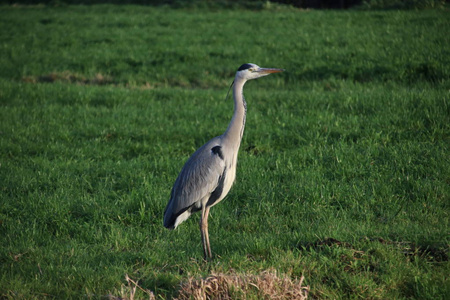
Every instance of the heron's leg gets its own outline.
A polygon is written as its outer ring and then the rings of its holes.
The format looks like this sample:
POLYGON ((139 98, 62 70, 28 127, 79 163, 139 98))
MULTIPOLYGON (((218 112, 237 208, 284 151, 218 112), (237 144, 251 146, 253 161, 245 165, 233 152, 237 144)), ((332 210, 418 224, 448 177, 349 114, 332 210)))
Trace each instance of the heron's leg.
POLYGON ((212 258, 212 255, 210 245, 209 239, 208 224, 208 219, 209 215, 210 207, 207 207, 205 210, 205 219, 206 227, 205 231, 206 235, 205 234, 206 239, 207 249, 209 258, 212 258))
POLYGON ((205 259, 212 258, 212 256, 209 242, 208 225, 208 218, 210 207, 202 207, 202 215, 200 221, 200 227, 202 238, 204 257, 205 259))

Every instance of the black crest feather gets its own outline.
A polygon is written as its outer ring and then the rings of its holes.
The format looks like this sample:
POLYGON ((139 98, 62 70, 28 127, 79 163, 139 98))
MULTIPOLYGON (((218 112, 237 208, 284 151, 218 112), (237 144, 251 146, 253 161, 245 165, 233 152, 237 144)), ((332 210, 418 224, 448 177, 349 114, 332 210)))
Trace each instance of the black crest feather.
POLYGON ((238 70, 239 71, 245 70, 251 68, 252 66, 253 65, 247 63, 242 65, 241 65, 238 70))

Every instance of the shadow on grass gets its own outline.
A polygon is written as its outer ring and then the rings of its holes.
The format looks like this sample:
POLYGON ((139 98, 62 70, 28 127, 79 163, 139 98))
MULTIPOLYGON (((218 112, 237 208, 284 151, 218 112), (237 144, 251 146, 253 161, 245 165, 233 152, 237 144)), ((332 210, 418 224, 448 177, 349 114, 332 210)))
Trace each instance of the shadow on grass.
MULTIPOLYGON (((381 238, 366 238, 365 239, 371 242, 378 242, 385 245, 392 245, 408 258, 412 261, 415 257, 419 257, 431 262, 447 262, 449 249, 448 246, 432 245, 420 245, 410 242, 400 242, 388 241, 381 238)), ((297 248, 306 251, 320 251, 327 247, 338 247, 356 250, 352 244, 332 238, 327 238, 314 242, 306 243, 297 245, 297 248)))
POLYGON ((383 82, 390 81, 410 83, 425 81, 432 83, 436 83, 450 79, 450 74, 443 68, 445 67, 435 62, 422 62, 414 63, 398 66, 391 66, 389 67, 380 65, 370 66, 356 66, 351 63, 344 65, 339 64, 316 67, 294 75, 296 78, 293 80, 308 81, 318 81, 332 79, 332 78, 339 79, 350 80, 362 83, 375 81, 379 81, 383 82))

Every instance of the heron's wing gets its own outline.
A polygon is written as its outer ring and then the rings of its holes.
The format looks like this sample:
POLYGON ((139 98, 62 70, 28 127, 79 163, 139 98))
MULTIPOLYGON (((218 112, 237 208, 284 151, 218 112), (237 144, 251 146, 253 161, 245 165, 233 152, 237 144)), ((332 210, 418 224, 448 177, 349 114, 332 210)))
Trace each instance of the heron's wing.
POLYGON ((223 153, 216 137, 215 138, 197 150, 189 159, 184 166, 177 179, 173 187, 170 200, 165 211, 164 223, 170 227, 170 223, 174 223, 177 216, 193 206, 194 211, 200 209, 201 205, 200 201, 206 197, 208 197, 215 191, 224 175, 225 169, 225 163, 223 153))

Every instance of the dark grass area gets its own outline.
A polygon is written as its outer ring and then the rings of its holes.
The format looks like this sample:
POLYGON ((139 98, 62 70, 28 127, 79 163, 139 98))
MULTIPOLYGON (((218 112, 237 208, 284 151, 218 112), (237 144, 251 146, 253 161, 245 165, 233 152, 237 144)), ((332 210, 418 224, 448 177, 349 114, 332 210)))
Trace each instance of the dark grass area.
MULTIPOLYGON (((218 11, 103 5, 99 6, 31 7, 0 6, 0 170, 0 295, 5 298, 74 298, 119 296, 131 298, 133 287, 139 286, 133 297, 148 299, 150 291, 162 299, 176 296, 182 283, 195 282, 212 274, 253 278, 274 268, 279 276, 297 282, 303 274, 311 298, 396 298, 445 299, 448 293, 449 116, 449 38, 445 30, 449 24, 446 10, 404 11, 373 11, 227 10, 218 11), (239 156, 237 182, 226 199, 211 210, 210 237, 215 260, 209 263, 202 261, 198 216, 194 216, 173 232, 162 227, 162 213, 173 183, 185 160, 204 142, 225 130, 232 113, 232 101, 224 99, 236 69, 247 61, 263 66, 285 68, 287 72, 248 83, 244 89, 248 105, 247 125, 239 156)), ((257 298, 259 294, 249 289, 248 296, 257 298)))

